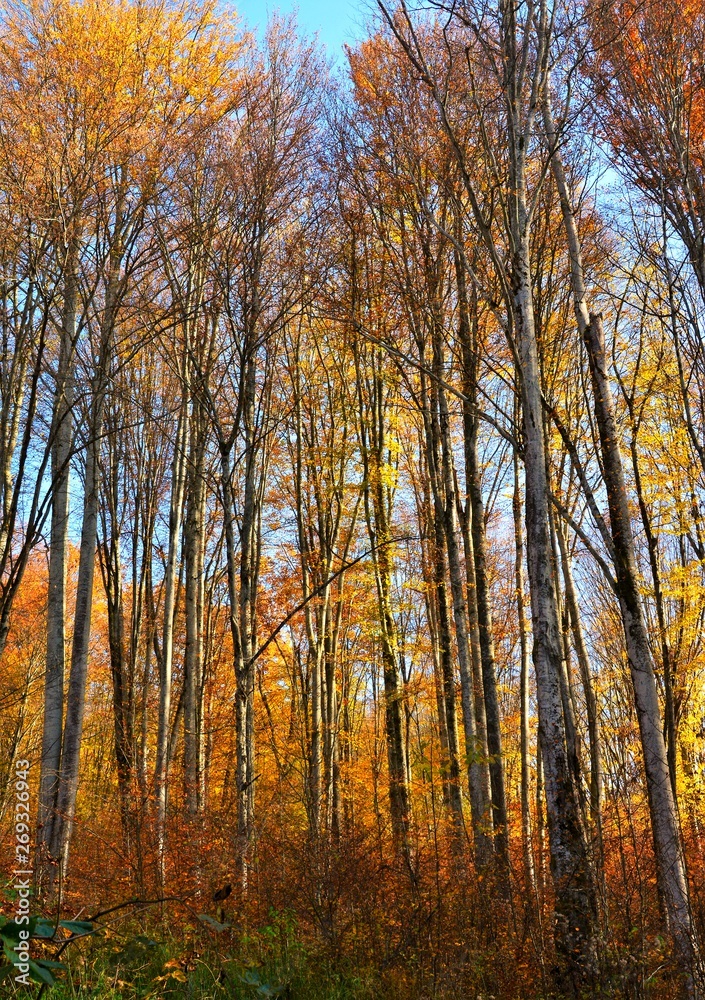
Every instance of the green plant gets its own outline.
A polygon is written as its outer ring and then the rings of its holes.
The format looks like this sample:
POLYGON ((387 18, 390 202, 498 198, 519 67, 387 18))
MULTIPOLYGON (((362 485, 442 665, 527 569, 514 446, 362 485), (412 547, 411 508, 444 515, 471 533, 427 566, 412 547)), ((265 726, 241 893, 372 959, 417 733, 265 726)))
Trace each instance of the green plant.
POLYGON ((63 940, 62 944, 66 945, 75 939, 93 933, 93 925, 86 921, 61 921, 56 925, 44 918, 32 917, 24 923, 0 917, 0 937, 2 941, 3 954, 8 963, 0 968, 0 981, 11 977, 14 969, 16 981, 29 986, 29 980, 51 986, 55 983, 55 971, 65 969, 64 963, 54 960, 29 958, 29 943, 32 939, 49 940, 56 940, 59 929, 68 930, 70 937, 63 940))

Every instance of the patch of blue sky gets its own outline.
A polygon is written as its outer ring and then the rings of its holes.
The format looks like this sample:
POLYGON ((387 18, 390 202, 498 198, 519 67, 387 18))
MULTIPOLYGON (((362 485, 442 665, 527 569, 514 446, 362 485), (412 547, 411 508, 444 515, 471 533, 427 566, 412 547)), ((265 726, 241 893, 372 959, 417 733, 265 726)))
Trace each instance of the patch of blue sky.
POLYGON ((261 36, 270 15, 278 13, 284 16, 294 15, 300 34, 310 37, 316 34, 321 44, 325 46, 329 58, 337 65, 345 64, 344 44, 354 45, 364 37, 367 23, 377 7, 372 0, 304 0, 235 0, 233 5, 242 18, 243 25, 261 36))

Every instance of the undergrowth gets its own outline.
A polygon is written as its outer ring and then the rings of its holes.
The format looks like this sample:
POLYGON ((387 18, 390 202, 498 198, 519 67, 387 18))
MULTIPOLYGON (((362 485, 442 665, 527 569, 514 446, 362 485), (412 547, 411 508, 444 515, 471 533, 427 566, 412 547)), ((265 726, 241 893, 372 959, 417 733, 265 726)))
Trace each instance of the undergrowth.
MULTIPOLYGON (((201 921, 178 927, 160 926, 149 929, 135 922, 118 930, 108 928, 75 943, 60 957, 64 966, 53 985, 17 987, 8 975, 0 988, 1 994, 34 999, 41 989, 43 1000, 147 1000, 160 997, 176 1000, 266 1000, 273 997, 288 1000, 372 1000, 376 998, 401 996, 374 971, 346 969, 344 961, 333 968, 325 957, 305 945, 298 937, 296 923, 291 913, 271 913, 269 924, 249 931, 201 921)), ((51 947, 33 939, 33 957, 51 959, 51 947)))

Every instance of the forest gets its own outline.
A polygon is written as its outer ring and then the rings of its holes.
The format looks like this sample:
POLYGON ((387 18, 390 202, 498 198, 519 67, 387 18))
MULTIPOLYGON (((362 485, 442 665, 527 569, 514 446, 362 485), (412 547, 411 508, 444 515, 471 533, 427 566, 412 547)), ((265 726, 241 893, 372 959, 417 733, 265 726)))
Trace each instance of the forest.
POLYGON ((234 8, 214 0, 0 0, 0 939, 0 994, 63 1000, 255 1000, 705 999, 705 3, 701 0, 385 0, 368 7, 365 34, 336 60, 283 14, 253 33, 234 8))

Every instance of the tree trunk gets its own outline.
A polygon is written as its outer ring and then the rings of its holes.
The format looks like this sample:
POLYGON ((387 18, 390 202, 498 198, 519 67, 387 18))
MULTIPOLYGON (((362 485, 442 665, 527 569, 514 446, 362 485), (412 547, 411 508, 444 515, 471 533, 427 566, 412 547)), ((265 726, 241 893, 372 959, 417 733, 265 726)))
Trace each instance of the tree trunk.
MULTIPOLYGON (((70 844, 75 814, 80 768, 80 753, 83 725, 90 639, 100 491, 100 458, 107 387, 109 382, 121 263, 120 242, 117 236, 110 250, 105 289, 105 300, 99 331, 100 338, 88 408, 83 515, 69 684, 61 756, 61 768, 57 800, 57 812, 60 822, 52 831, 52 854, 59 858, 64 876, 67 870, 70 844)), ((115 233, 119 233, 122 217, 118 206, 115 233)))
POLYGON ((593 684, 588 654, 579 613, 577 596, 572 571, 571 560, 564 529, 558 523, 557 532, 563 570, 566 602, 586 705, 588 736, 590 751, 590 814, 597 843, 598 861, 602 870, 602 763, 598 707, 593 684))
POLYGON ((675 948, 691 996, 701 996, 705 988, 705 973, 696 929, 691 916, 685 867, 667 753, 663 735, 653 662, 642 610, 629 508, 611 390, 608 378, 601 316, 588 313, 580 240, 547 92, 543 107, 544 123, 552 154, 551 164, 559 195, 570 255, 574 307, 580 332, 587 348, 603 462, 603 472, 607 494, 619 598, 642 746, 659 887, 675 948))
POLYGON ((61 770, 57 800, 57 813, 59 821, 53 828, 52 856, 59 858, 64 877, 67 871, 70 843, 74 819, 80 768, 80 751, 84 716, 96 548, 99 494, 99 476, 98 453, 102 423, 102 395, 100 391, 93 403, 86 448, 85 487, 72 651, 61 759, 61 770))
MULTIPOLYGON (((128 676, 126 657, 124 629, 124 612, 122 588, 122 567, 119 536, 113 531, 105 538, 99 552, 106 596, 108 615, 108 631, 113 699, 114 741, 123 839, 128 857, 131 849, 133 829, 132 818, 134 744, 132 700, 134 696, 133 677, 128 676)), ((117 522, 111 518, 113 528, 117 522)))
POLYGON ((635 486, 643 526, 648 549, 659 632, 663 675, 665 738, 668 763, 674 801, 677 808, 677 731, 674 698, 674 684, 675 664, 669 642, 659 561, 659 551, 658 536, 653 531, 643 492, 637 447, 635 422, 631 413, 633 428, 630 449, 635 480, 635 486))
MULTIPOLYGON (((460 780, 460 757, 451 630, 446 577, 446 559, 447 539, 444 526, 445 518, 438 384, 432 379, 429 392, 422 375, 422 414, 424 421, 426 463, 432 498, 428 511, 430 520, 429 531, 431 538, 431 567, 434 605, 437 629, 438 655, 441 673, 448 751, 446 786, 450 811, 454 849, 460 853, 464 838, 464 826, 460 780)), ((438 345, 434 344, 434 366, 439 367, 438 345)), ((419 343, 419 356, 423 358, 423 344, 419 343)))
MULTIPOLYGON (((573 779, 576 798, 580 808, 582 819, 586 819, 585 801, 580 756, 579 738, 577 729, 575 703, 571 674, 569 631, 569 619, 563 604, 560 584, 557 534, 553 508, 549 505, 549 519, 553 573, 555 585, 556 605, 558 619, 561 624, 560 630, 562 655, 560 685, 566 736, 566 744, 571 773, 573 779)), ((547 480, 550 485, 550 474, 547 467, 547 480)))
POLYGON ((499 706, 498 700, 492 616, 487 574, 486 555, 485 516, 477 451, 478 421, 476 415, 469 428, 470 436, 466 443, 466 465, 471 513, 471 532, 474 563, 480 648, 492 801, 493 823, 497 852, 501 867, 507 878, 509 871, 509 854, 506 801, 499 706))
POLYGON ((189 461, 187 508, 184 530, 185 590, 184 600, 185 608, 186 640, 184 654, 184 776, 186 808, 189 814, 194 815, 202 809, 202 758, 201 701, 204 665, 203 622, 205 502, 205 464, 206 436, 205 417, 198 401, 194 399, 192 413, 192 428, 189 461))
POLYGON ((168 550, 163 584, 164 592, 164 604, 162 630, 162 647, 159 665, 159 703, 155 774, 157 834, 160 880, 164 874, 166 820, 170 747, 170 735, 174 630, 178 590, 179 554, 186 476, 187 443, 189 434, 188 391, 184 378, 182 385, 182 396, 175 438, 171 470, 171 492, 169 518, 168 550))
POLYGON ((52 432, 54 436, 51 455, 52 503, 48 577, 47 612, 47 638, 41 768, 38 817, 39 851, 38 888, 40 893, 52 876, 46 866, 52 859, 46 856, 52 842, 59 781, 63 724, 63 703, 66 648, 65 622, 66 618, 66 587, 68 551, 70 461, 73 444, 73 373, 77 315, 77 293, 76 252, 74 248, 69 255, 64 283, 64 300, 52 432))
MULTIPOLYGON (((375 372, 372 378, 370 399, 365 401, 360 397, 361 420, 360 437, 364 471, 364 505, 375 573, 385 696, 385 731, 386 735, 390 809, 393 836, 396 846, 407 855, 409 849, 410 799, 407 781, 407 764, 405 750, 403 705, 404 691, 399 669, 399 646, 391 599, 393 560, 391 548, 390 509, 385 483, 385 470, 387 466, 387 416, 385 404, 383 379, 375 372), (364 402, 370 419, 367 423, 362 416, 364 402)), ((363 382, 358 364, 358 385, 361 394, 363 382)), ((381 365, 381 358, 375 357, 375 366, 381 365)))
POLYGON ((242 408, 245 439, 244 446, 244 496, 240 527, 241 542, 239 576, 238 609, 240 640, 240 658, 236 668, 237 685, 236 698, 237 786, 237 826, 242 855, 243 884, 247 883, 248 858, 254 819, 254 729, 253 725, 255 614, 258 544, 257 532, 258 522, 257 498, 258 494, 257 469, 259 449, 256 444, 260 434, 255 424, 256 374, 255 357, 248 357, 243 380, 243 399, 242 408))
POLYGON ((642 610, 630 515, 611 390, 607 374, 602 318, 592 313, 584 334, 590 365, 614 548, 618 591, 643 753, 658 879, 669 925, 681 969, 688 978, 690 994, 698 997, 705 988, 705 978, 696 930, 691 917, 685 868, 675 803, 671 783, 652 657, 642 610))
MULTIPOLYGON (((450 427, 450 417, 443 387, 439 385, 440 422, 444 497, 444 524, 461 684, 461 703, 466 753, 466 768, 469 786, 476 861, 478 868, 483 868, 492 856, 492 842, 487 832, 489 818, 483 784, 484 761, 479 760, 474 705, 474 682, 466 599, 467 593, 467 576, 462 574, 458 544, 457 505, 455 486, 455 475, 450 427)), ((499 850, 503 881, 508 879, 508 857, 499 850)), ((506 826, 504 840, 500 837, 497 843, 506 845, 506 826)))
POLYGON ((514 478, 513 511, 515 546, 515 581, 520 648, 520 757, 521 777, 520 781, 522 848, 524 867, 524 877, 527 900, 533 900, 536 894, 536 882, 534 866, 531 823, 530 793, 529 742, 529 724, 530 714, 529 691, 529 639, 525 605, 524 586, 524 547, 519 476, 519 457, 515 449, 513 458, 514 478))
POLYGON ((595 888, 566 743, 566 730, 561 692, 561 673, 563 669, 563 650, 557 609, 549 524, 546 452, 529 262, 528 226, 524 207, 518 220, 513 278, 516 314, 520 324, 519 334, 525 455, 527 561, 530 585, 539 724, 539 739, 542 752, 552 873, 555 891, 556 943, 574 989, 585 979, 590 980, 595 973, 597 904, 595 888))

